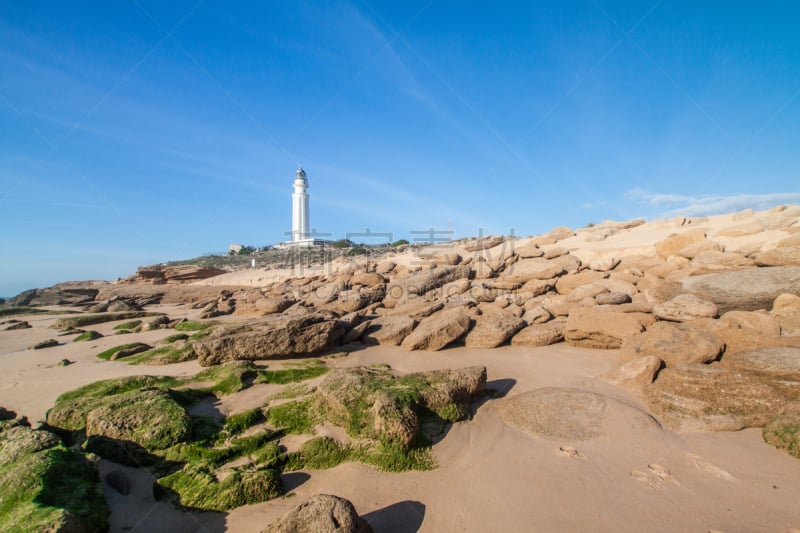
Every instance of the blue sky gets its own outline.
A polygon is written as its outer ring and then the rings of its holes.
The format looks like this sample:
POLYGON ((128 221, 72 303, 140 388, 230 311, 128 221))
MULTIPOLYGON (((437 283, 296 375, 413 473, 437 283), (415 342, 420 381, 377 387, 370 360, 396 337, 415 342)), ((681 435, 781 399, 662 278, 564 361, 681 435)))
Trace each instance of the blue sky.
POLYGON ((579 226, 608 219, 652 218, 682 213, 695 215, 800 202, 800 33, 800 3, 793 1, 652 1, 484 2, 431 0, 399 2, 255 2, 118 0, 114 2, 1 2, 0 17, 0 296, 69 279, 112 279, 132 273, 137 266, 225 250, 231 242, 264 246, 284 239, 291 223, 291 182, 298 162, 306 169, 310 183, 312 228, 337 238, 367 229, 409 239, 412 231, 453 228, 456 237, 488 233, 537 234, 557 225, 579 226))

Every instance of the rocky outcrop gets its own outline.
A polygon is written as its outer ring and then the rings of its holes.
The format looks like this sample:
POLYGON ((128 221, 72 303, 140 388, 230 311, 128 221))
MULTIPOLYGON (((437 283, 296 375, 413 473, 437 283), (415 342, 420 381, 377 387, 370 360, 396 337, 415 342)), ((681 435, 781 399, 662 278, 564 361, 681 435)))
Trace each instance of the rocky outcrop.
POLYGON ((366 344, 378 345, 399 346, 403 341, 413 330, 416 323, 414 319, 406 316, 385 316, 371 320, 362 337, 362 341, 366 344))
POLYGON ((800 296, 792 294, 783 294, 774 300, 772 311, 769 314, 779 323, 781 330, 781 335, 796 336, 800 336, 800 296))
POLYGON ((660 319, 672 321, 683 322, 700 318, 713 318, 717 316, 718 312, 717 306, 712 302, 697 297, 691 294, 682 294, 675 297, 670 300, 653 306, 653 314, 660 319))
POLYGON ((714 302, 718 306, 720 314, 731 310, 740 310, 751 311, 759 309, 771 309, 773 300, 783 293, 800 294, 800 267, 766 267, 737 271, 694 276, 683 280, 684 291, 692 293, 703 299, 714 302))
POLYGON ((744 352, 736 352, 723 356, 720 366, 746 374, 758 377, 778 390, 788 397, 800 401, 800 348, 792 347, 773 347, 744 352))
POLYGON ((687 324, 666 322, 657 322, 649 327, 646 331, 632 335, 622 344, 621 357, 622 361, 629 361, 637 359, 643 356, 656 356, 665 362, 667 368, 689 363, 708 363, 719 358, 725 346, 724 342, 716 335, 696 329, 687 324))
POLYGON ((750 427, 763 427, 787 401, 771 387, 759 379, 742 373, 715 365, 691 364, 661 370, 657 379, 645 392, 646 401, 652 410, 667 421, 673 428, 683 431, 734 431, 750 427))
POLYGON ((641 392, 654 381, 657 374, 663 366, 663 361, 655 355, 646 355, 624 363, 599 378, 607 382, 633 392, 641 392))
POLYGON ((331 495, 318 494, 297 505, 277 521, 267 527, 261 533, 373 533, 372 529, 367 522, 359 517, 354 507, 348 500, 331 495))
POLYGON ((590 308, 578 307, 570 311, 564 330, 564 338, 569 344, 580 347, 606 349, 615 349, 621 347, 624 340, 633 336, 643 330, 643 326, 635 317, 625 313, 601 310, 590 308))
POLYGON ((154 265, 150 266, 139 267, 136 273, 122 281, 132 284, 151 284, 155 285, 168 284, 181 284, 194 282, 223 274, 227 271, 211 267, 207 267, 198 265, 184 265, 176 266, 154 265))
POLYGON ((321 315, 308 315, 301 317, 277 316, 273 318, 250 322, 243 324, 217 327, 214 332, 204 339, 194 342, 193 346, 199 362, 203 367, 234 360, 254 360, 316 355, 333 346, 334 342, 344 335, 346 329, 337 321, 328 319, 321 315))
POLYGON ((23 292, 7 301, 5 305, 14 306, 42 306, 65 305, 81 305, 94 301, 99 292, 98 288, 93 287, 91 282, 61 283, 48 288, 40 289, 34 289, 23 292))
POLYGON ((546 280, 554 278, 561 275, 566 271, 563 265, 560 263, 543 259, 527 259, 516 262, 503 272, 502 278, 506 280, 525 283, 531 280, 546 280))
POLYGON ((789 247, 778 247, 755 254, 755 263, 760 266, 800 266, 800 247, 795 246, 789 247))
POLYGON ((672 235, 661 241, 655 244, 656 253, 663 258, 666 259, 672 256, 679 255, 680 251, 689 245, 704 241, 706 238, 705 230, 698 228, 688 230, 681 233, 672 235))
POLYGON ((511 346, 536 347, 545 346, 557 343, 564 340, 564 333, 565 319, 557 319, 552 321, 540 324, 533 324, 524 328, 511 338, 511 346))
POLYGON ((482 314, 475 319, 475 323, 471 330, 464 336, 464 342, 467 347, 474 348, 493 348, 502 344, 510 338, 525 326, 525 322, 520 318, 507 311, 487 307, 483 309, 482 314))
POLYGON ((421 350, 434 351, 439 350, 458 339, 468 331, 471 325, 470 318, 458 309, 439 312, 424 319, 403 341, 400 345, 406 350, 421 350))
POLYGON ((384 300, 385 307, 394 307, 400 303, 402 303, 414 296, 420 296, 431 290, 453 281, 458 278, 465 277, 469 274, 469 267, 441 266, 433 269, 420 271, 387 284, 386 291, 386 296, 384 300))

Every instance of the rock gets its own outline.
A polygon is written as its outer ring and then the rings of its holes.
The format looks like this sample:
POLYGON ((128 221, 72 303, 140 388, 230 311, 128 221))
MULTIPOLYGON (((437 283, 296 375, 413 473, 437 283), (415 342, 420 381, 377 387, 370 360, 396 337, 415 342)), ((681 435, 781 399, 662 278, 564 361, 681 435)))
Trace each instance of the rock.
POLYGON ((345 334, 344 327, 336 321, 326 319, 323 315, 313 314, 300 317, 289 317, 281 315, 242 324, 227 325, 216 328, 210 335, 193 343, 194 350, 198 357, 198 361, 203 367, 234 360, 251 360, 316 355, 333 346, 334 342, 345 334))
MULTIPOLYGON (((451 297, 460 295, 467 291, 470 287, 470 281, 466 278, 462 278, 446 284, 435 291, 438 298, 442 300, 446 300, 451 297)), ((426 297, 430 294, 429 292, 426 297)))
POLYGON ((406 350, 424 350, 433 351, 440 350, 466 333, 469 329, 471 322, 468 316, 459 310, 442 311, 424 319, 403 341, 400 345, 406 350))
POLYGON ((261 533, 372 533, 372 529, 367 522, 360 518, 352 504, 347 500, 333 495, 319 494, 306 500, 292 509, 278 520, 264 529, 261 533))
POLYGON ((593 284, 579 286, 567 296, 568 301, 573 302, 580 302, 586 299, 592 299, 596 296, 608 292, 608 288, 593 284))
POLYGON ((782 411, 765 425, 762 432, 762 436, 765 442, 778 449, 785 451, 796 458, 800 459, 800 403, 794 403, 785 406, 782 411))
POLYGON ((541 302, 541 306, 543 307, 554 316, 561 316, 565 317, 569 315, 571 311, 577 304, 568 300, 568 296, 558 295, 547 295, 541 302))
POLYGON ((523 245, 515 247, 514 251, 520 258, 525 259, 536 258, 540 257, 544 255, 544 251, 539 248, 539 246, 531 242, 529 242, 523 245))
POLYGON ((764 267, 732 272, 726 272, 694 276, 683 280, 683 287, 686 292, 690 292, 704 299, 714 302, 719 308, 719 312, 723 313, 730 310, 743 310, 770 309, 775 298, 784 293, 800 294, 800 267, 764 267))
POLYGON ((239 301, 233 314, 247 316, 265 316, 267 315, 281 313, 296 303, 296 299, 283 295, 282 296, 264 297, 258 298, 253 301, 241 302, 239 301))
POLYGON ((691 261, 689 265, 694 270, 696 274, 721 271, 736 270, 751 268, 756 265, 754 261, 737 252, 704 251, 697 254, 691 261))
POLYGON ((60 366, 63 367, 68 366, 75 363, 74 361, 70 361, 69 359, 63 358, 65 359, 61 359, 58 363, 57 361, 56 366, 60 366))
POLYGON ((129 347, 118 350, 109 356, 109 360, 113 361, 121 359, 132 356, 145 351, 152 349, 151 346, 144 343, 133 343, 133 345, 125 345, 129 347))
POLYGON ((624 292, 607 292, 605 293, 601 293, 595 296, 595 300, 598 305, 620 305, 631 301, 631 296, 624 292))
POLYGON ((552 314, 543 307, 539 305, 537 305, 525 311, 522 318, 528 324, 535 324, 544 323, 552 319, 552 314))
POLYGON ((653 306, 653 314, 660 319, 672 321, 683 322, 700 318, 715 318, 718 313, 718 309, 715 303, 697 297, 691 294, 681 294, 668 301, 653 306))
POLYGON ((572 255, 567 252, 567 253, 551 259, 550 260, 551 263, 561 265, 567 274, 571 274, 578 273, 582 267, 582 263, 580 259, 576 256, 572 255))
POLYGON ((545 294, 554 288, 554 284, 549 280, 539 280, 535 279, 524 283, 518 292, 521 294, 528 294, 533 297, 545 294))
POLYGON ((718 336, 696 329, 687 324, 667 322, 656 322, 645 331, 631 336, 622 344, 621 355, 621 361, 635 360, 643 356, 655 355, 664 361, 667 367, 673 367, 688 363, 707 363, 717 360, 726 346, 718 336))
POLYGON ((141 307, 134 301, 130 299, 124 298, 120 298, 112 301, 107 305, 105 311, 110 312, 140 311, 141 307))
POLYGON ((553 441, 570 442, 591 440, 604 436, 613 442, 618 438, 628 440, 634 427, 637 434, 648 430, 660 433, 661 427, 651 416, 644 412, 609 397, 583 390, 549 387, 536 389, 516 395, 504 401, 500 414, 504 423, 518 430, 540 438, 553 441))
POLYGON ((555 287, 559 294, 567 295, 578 287, 585 285, 591 284, 599 280, 606 278, 608 274, 591 270, 587 270, 576 274, 571 274, 560 277, 555 283, 555 287))
POLYGON ((106 483, 113 489, 121 495, 126 496, 130 494, 131 486, 130 480, 126 474, 121 470, 114 470, 106 474, 105 479, 106 483))
POLYGON ((431 290, 453 281, 458 278, 466 277, 469 267, 463 267, 444 266, 429 270, 419 271, 399 280, 390 282, 387 286, 384 304, 388 307, 393 307, 415 295, 420 296, 431 290), (463 272, 464 268, 468 269, 463 272))
POLYGON ((524 320, 508 312, 501 310, 492 310, 488 307, 483 309, 483 314, 477 318, 475 324, 469 332, 465 335, 464 340, 466 346, 472 348, 493 348, 502 344, 510 338, 526 325, 524 320))
POLYGON ((604 272, 613 270, 621 262, 618 258, 610 257, 603 257, 595 259, 589 263, 589 268, 594 271, 604 272))
POLYGON ((759 377, 787 396, 796 400, 800 400, 800 348, 794 347, 772 347, 743 352, 726 353, 721 362, 720 366, 734 370, 744 374, 753 375, 759 377))
POLYGON ((778 321, 781 329, 781 335, 789 335, 800 336, 800 296, 789 294, 783 294, 774 300, 772 311, 770 313, 773 318, 778 321))
POLYGON ((556 319, 546 323, 529 325, 521 330, 511 338, 511 346, 537 347, 545 346, 557 343, 563 341, 565 321, 564 319, 556 319))
POLYGON ((440 301, 429 302, 421 298, 416 298, 405 304, 396 307, 390 310, 387 314, 389 316, 402 316, 409 317, 416 320, 420 320, 440 310, 444 307, 444 303, 440 301))
POLYGON ((524 283, 534 279, 539 280, 547 280, 558 276, 565 272, 564 268, 561 264, 542 259, 526 259, 517 262, 506 269, 502 274, 502 278, 509 281, 515 281, 524 283))
POLYGON ((722 245, 714 241, 708 241, 704 240, 689 244, 678 250, 677 254, 688 259, 692 259, 701 253, 709 251, 718 252, 723 252, 724 248, 722 245))
POLYGON ((380 345, 399 346, 402 342, 413 330, 416 323, 414 319, 406 316, 385 316, 372 320, 369 326, 362 337, 363 344, 380 345))
MULTIPOLYGON (((710 323, 711 331, 721 338, 727 346, 726 353, 746 351, 769 346, 781 346, 785 344, 780 335, 780 324, 766 312, 729 311, 718 320, 710 323)), ((697 327, 704 327, 701 323, 697 327)))
POLYGON ((717 232, 719 236, 734 237, 738 237, 751 235, 763 232, 764 228, 756 223, 747 223, 722 229, 717 232))
POLYGON ((459 254, 454 252, 445 253, 432 256, 430 259, 434 264, 441 266, 452 266, 460 264, 462 262, 462 258, 459 254))
POLYGON ((3 329, 6 331, 26 329, 32 328, 32 326, 26 321, 21 321, 19 322, 13 323, 5 328, 3 329))
POLYGON ((643 329, 641 323, 634 317, 628 314, 612 311, 603 311, 592 308, 577 307, 571 310, 567 319, 564 334, 565 340, 571 345, 588 348, 609 349, 619 348, 625 339, 631 337, 643 329))
POLYGON ((662 417, 675 429, 681 431, 735 431, 749 427, 763 427, 785 403, 785 399, 772 388, 757 378, 745 375, 716 365, 690 364, 662 370, 657 379, 645 392, 645 398, 652 411, 662 417))
POLYGON ((800 266, 800 246, 787 246, 783 247, 779 247, 755 254, 754 260, 757 265, 762 266, 800 266))
POLYGON ((58 346, 59 342, 54 339, 48 339, 37 343, 30 348, 36 350, 48 348, 58 346))
POLYGON ((9 306, 42 306, 65 305, 76 305, 85 304, 94 301, 100 290, 92 286, 91 282, 68 282, 55 285, 53 287, 42 289, 32 289, 21 293, 15 297, 10 299, 5 303, 9 306))
POLYGON ((357 285, 370 286, 382 284, 386 282, 386 280, 382 274, 376 273, 361 272, 354 274, 350 281, 350 285, 357 285))
POLYGON ((397 266, 395 262, 388 260, 383 260, 376 265, 375 272, 382 275, 391 273, 397 266))
POLYGON ((775 214, 763 216, 755 220, 755 223, 762 227, 765 230, 779 230, 784 229, 794 224, 796 219, 794 217, 775 214))
POLYGON ((658 357, 654 355, 646 355, 624 363, 599 378, 607 382, 633 392, 641 392, 654 381, 657 374, 663 365, 663 361, 658 357))
POLYGON ((480 251, 492 248, 501 244, 505 241, 502 236, 486 236, 488 237, 479 238, 469 241, 464 248, 466 252, 473 252, 480 251))
POLYGON ((495 272, 493 268, 489 264, 485 262, 478 262, 471 265, 472 273, 472 277, 477 280, 481 280, 488 279, 494 276, 495 272))
POLYGON ((800 234, 797 234, 782 240, 777 243, 777 247, 800 247, 800 234))
POLYGON ((655 244, 656 253, 665 260, 671 256, 679 255, 680 250, 691 244, 705 241, 706 237, 705 230, 699 228, 687 230, 679 234, 674 234, 655 244))
POLYGON ((557 240, 562 240, 566 239, 575 235, 575 231, 568 227, 564 226, 560 226, 552 229, 551 231, 547 233, 547 236, 557 240))
POLYGON ((34 430, 29 427, 27 421, 24 417, 5 424, 0 425, 0 466, 6 466, 18 461, 26 455, 49 449, 60 445, 61 441, 55 434, 42 430, 34 430))
POLYGON ((134 275, 122 281, 127 283, 138 284, 183 284, 206 279, 226 273, 227 271, 215 268, 196 265, 166 266, 161 265, 139 267, 134 275))

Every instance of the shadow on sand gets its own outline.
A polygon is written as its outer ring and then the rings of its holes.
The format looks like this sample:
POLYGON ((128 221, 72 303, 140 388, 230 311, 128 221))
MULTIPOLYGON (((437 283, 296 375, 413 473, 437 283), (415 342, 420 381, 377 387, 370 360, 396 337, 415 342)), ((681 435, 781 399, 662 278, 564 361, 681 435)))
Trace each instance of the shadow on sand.
POLYGON ((375 533, 416 533, 422 525, 424 519, 426 507, 424 504, 418 501, 404 500, 366 514, 362 516, 370 525, 374 529, 375 533))

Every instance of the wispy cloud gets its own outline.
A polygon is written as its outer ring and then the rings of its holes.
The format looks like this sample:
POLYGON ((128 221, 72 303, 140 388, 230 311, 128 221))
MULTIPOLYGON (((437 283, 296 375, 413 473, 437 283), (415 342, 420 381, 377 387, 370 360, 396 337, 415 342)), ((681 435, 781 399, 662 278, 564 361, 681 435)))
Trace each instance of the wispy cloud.
POLYGON ((731 212, 749 208, 757 210, 767 209, 780 204, 800 203, 800 192, 786 192, 755 194, 702 195, 697 196, 665 193, 658 193, 636 188, 625 193, 626 198, 635 202, 665 209, 660 215, 665 217, 682 215, 687 216, 705 216, 731 212))

